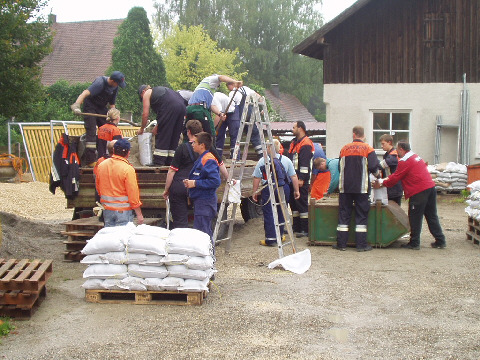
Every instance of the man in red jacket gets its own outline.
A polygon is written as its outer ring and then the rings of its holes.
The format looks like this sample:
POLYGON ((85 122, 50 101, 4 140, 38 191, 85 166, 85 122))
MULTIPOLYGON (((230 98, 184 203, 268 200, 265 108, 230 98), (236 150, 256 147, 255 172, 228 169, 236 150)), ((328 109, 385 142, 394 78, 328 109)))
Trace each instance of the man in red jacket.
POLYGON ((429 229, 436 241, 430 244, 434 248, 442 249, 446 247, 446 241, 438 219, 436 203, 436 192, 435 185, 428 171, 425 163, 419 156, 412 152, 409 143, 402 140, 397 143, 397 152, 400 159, 398 163, 397 170, 391 175, 384 179, 379 179, 374 186, 377 188, 381 186, 392 187, 401 180, 406 200, 410 198, 408 213, 411 230, 410 239, 409 243, 401 245, 402 248, 420 250, 420 237, 423 219, 423 215, 426 218, 429 229))

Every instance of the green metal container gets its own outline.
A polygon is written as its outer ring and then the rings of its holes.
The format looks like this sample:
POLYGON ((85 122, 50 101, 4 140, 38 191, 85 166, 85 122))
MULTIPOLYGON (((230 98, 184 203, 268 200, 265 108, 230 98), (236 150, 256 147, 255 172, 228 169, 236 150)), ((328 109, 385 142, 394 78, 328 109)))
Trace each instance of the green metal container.
MULTIPOLYGON (((390 201, 388 205, 383 205, 379 202, 371 206, 368 217, 367 234, 367 240, 370 245, 376 247, 386 247, 410 231, 408 217, 401 207, 394 202, 390 201)), ((312 199, 309 205, 309 245, 331 245, 336 243, 339 207, 338 203, 338 199, 331 199, 316 201, 312 199)), ((353 211, 351 222, 349 228, 349 235, 348 246, 355 246, 355 216, 353 211)))

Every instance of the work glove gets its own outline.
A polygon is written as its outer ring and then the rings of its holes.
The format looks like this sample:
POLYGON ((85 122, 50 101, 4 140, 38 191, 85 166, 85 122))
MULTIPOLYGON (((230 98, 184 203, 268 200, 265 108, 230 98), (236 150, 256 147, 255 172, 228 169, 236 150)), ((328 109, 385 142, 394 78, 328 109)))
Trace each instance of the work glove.
POLYGON ((81 112, 80 104, 79 103, 75 103, 70 106, 73 112, 78 115, 78 114, 82 113, 81 112))

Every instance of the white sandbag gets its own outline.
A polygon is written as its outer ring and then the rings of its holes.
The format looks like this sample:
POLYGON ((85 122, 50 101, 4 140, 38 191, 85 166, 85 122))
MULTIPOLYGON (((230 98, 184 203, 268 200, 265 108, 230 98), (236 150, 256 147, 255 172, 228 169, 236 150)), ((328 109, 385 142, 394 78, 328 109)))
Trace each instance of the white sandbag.
POLYGON ((107 279, 105 280, 104 280, 102 285, 104 289, 109 290, 125 290, 120 285, 121 280, 119 279, 107 279))
POLYGON ((241 188, 240 186, 241 184, 240 180, 237 180, 235 184, 236 185, 230 185, 228 195, 228 201, 231 203, 241 204, 241 188))
POLYGON ((190 269, 185 265, 174 265, 170 266, 167 266, 167 271, 168 269, 169 276, 187 279, 203 280, 207 278, 210 278, 213 273, 213 270, 200 270, 190 269))
POLYGON ((160 238, 167 239, 170 233, 170 230, 156 226, 146 225, 147 224, 142 224, 138 226, 137 226, 134 232, 134 234, 139 235, 146 235, 160 238))
POLYGON ((143 284, 143 278, 129 276, 121 280, 119 286, 125 290, 134 291, 146 291, 147 287, 143 284))
POLYGON ((445 172, 458 173, 467 174, 467 166, 462 164, 453 162, 449 162, 446 167, 445 170, 445 172))
POLYGON ((467 186, 472 192, 480 191, 480 180, 476 180, 478 181, 475 181, 467 186))
POLYGON ((132 235, 128 243, 128 252, 133 253, 138 253, 158 255, 167 255, 166 246, 166 240, 157 237, 146 235, 132 235))
POLYGON ((163 265, 163 261, 164 257, 165 256, 159 255, 146 254, 146 260, 139 263, 142 265, 146 265, 157 266, 163 265))
POLYGON ((375 204, 377 200, 380 200, 381 201, 383 205, 388 205, 388 196, 387 189, 386 187, 382 187, 378 189, 373 189, 373 201, 375 204))
POLYGON ((84 289, 89 290, 99 290, 104 289, 103 284, 104 280, 102 279, 90 278, 92 279, 87 279, 82 286, 84 289))
POLYGON ((169 274, 165 266, 153 266, 136 264, 128 265, 128 273, 130 276, 144 278, 165 278, 169 274))
POLYGON ((86 255, 99 254, 104 254, 110 252, 121 252, 125 250, 125 239, 121 237, 116 234, 97 234, 93 238, 89 240, 81 252, 86 255))
POLYGON ((153 155, 151 143, 152 139, 152 133, 150 132, 144 132, 143 134, 139 134, 138 137, 139 154, 139 158, 141 165, 146 166, 151 165, 153 162, 153 155))
POLYGON ((268 268, 272 269, 278 266, 282 266, 286 270, 293 272, 297 274, 302 274, 306 272, 310 268, 311 264, 311 254, 309 249, 290 255, 284 257, 276 260, 272 262, 268 265, 268 268))
POLYGON ((179 290, 186 291, 209 291, 208 287, 209 279, 199 280, 189 279, 185 279, 183 286, 180 287, 179 290))
POLYGON ((199 257, 195 256, 197 257, 190 257, 186 263, 186 266, 190 269, 201 270, 205 270, 212 269, 214 265, 214 261, 212 256, 199 257))
POLYGON ((109 262, 101 257, 105 254, 91 254, 93 255, 88 255, 83 258, 80 262, 81 263, 90 265, 93 264, 105 264, 109 262))
POLYGON ((146 254, 137 253, 115 252, 110 252, 100 256, 103 260, 110 264, 137 264, 141 262, 146 260, 146 254))
POLYGON ((184 279, 182 278, 168 276, 167 278, 162 279, 162 286, 164 289, 165 290, 179 290, 184 284, 184 279))
POLYGON ((146 278, 144 279, 143 279, 142 283, 146 286, 147 290, 154 291, 161 291, 165 290, 164 286, 163 285, 163 280, 165 279, 155 278, 146 278))
POLYGON ((128 236, 133 233, 136 227, 133 223, 134 222, 128 222, 127 225, 111 227, 104 227, 97 232, 97 234, 109 234, 113 233, 124 234, 128 234, 128 236))
POLYGON ((168 254, 163 258, 162 263, 165 265, 177 265, 186 264, 186 263, 190 258, 190 256, 181 254, 175 254, 171 253, 173 254, 168 254))
POLYGON ((183 228, 178 228, 171 231, 167 243, 167 249, 168 253, 174 253, 195 256, 206 256, 211 255, 212 247, 210 236, 203 232, 195 229, 183 228))
POLYGON ((109 278, 122 279, 127 276, 127 265, 99 264, 92 264, 94 265, 89 265, 83 274, 83 278, 100 278, 105 279, 109 278))

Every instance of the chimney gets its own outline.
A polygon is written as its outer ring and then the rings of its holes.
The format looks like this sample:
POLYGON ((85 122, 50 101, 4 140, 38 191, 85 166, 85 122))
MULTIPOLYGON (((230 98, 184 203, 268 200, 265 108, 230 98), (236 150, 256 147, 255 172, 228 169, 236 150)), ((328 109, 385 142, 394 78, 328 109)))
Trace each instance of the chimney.
POLYGON ((279 85, 277 84, 271 84, 271 90, 274 96, 278 98, 279 98, 280 94, 279 89, 279 85))
POLYGON ((52 24, 56 23, 56 15, 51 13, 48 16, 48 24, 52 24))

